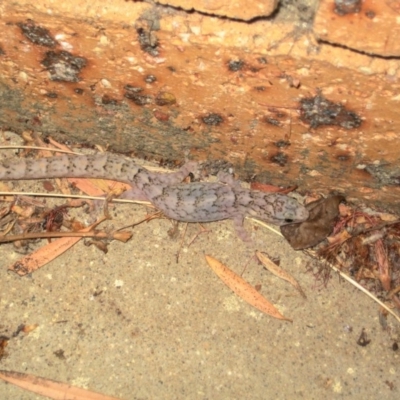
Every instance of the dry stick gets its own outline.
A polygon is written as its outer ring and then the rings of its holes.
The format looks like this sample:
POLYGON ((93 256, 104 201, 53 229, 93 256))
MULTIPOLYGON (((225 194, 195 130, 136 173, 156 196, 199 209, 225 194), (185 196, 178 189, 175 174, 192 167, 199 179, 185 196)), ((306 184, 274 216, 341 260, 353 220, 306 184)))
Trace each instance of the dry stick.
MULTIPOLYGON (((28 233, 19 235, 5 236, 0 236, 0 243, 15 241, 19 240, 38 239, 45 238, 68 237, 93 237, 103 239, 114 239, 119 240, 125 242, 132 236, 129 232, 129 238, 127 232, 125 232, 125 235, 117 233, 125 229, 136 226, 142 223, 150 220, 160 213, 156 213, 136 222, 117 229, 110 233, 109 234, 103 231, 99 231, 95 232, 94 231, 84 232, 46 232, 28 233)), ((106 218, 100 222, 103 222, 107 218, 106 218)))
POLYGON ((24 149, 41 150, 45 150, 62 153, 72 154, 79 155, 83 155, 81 154, 76 152, 54 148, 45 147, 35 146, 24 146, 15 145, 11 146, 0 146, 0 147, 1 150, 6 149, 20 149, 20 148, 24 149))
POLYGON ((17 235, 12 235, 1 237, 0 235, 0 243, 23 240, 36 239, 48 238, 69 237, 91 237, 103 239, 114 239, 121 240, 125 242, 130 238, 126 238, 122 235, 116 231, 109 234, 103 231, 91 231, 89 232, 45 232, 29 233, 17 235))
POLYGON ((147 222, 158 217, 162 214, 161 212, 157 212, 147 216, 141 220, 137 222, 124 226, 116 230, 117 231, 119 231, 123 229, 132 228, 141 224, 144 222, 147 222))
MULTIPOLYGON (((386 305, 382 302, 370 292, 364 288, 358 283, 342 272, 336 267, 332 264, 329 261, 325 260, 329 267, 350 283, 361 291, 368 296, 382 307, 387 311, 400 323, 400 317, 386 305)), ((252 221, 262 226, 281 236, 284 236, 280 232, 273 228, 262 222, 257 220, 252 221)), ((315 257, 310 250, 304 250, 305 253, 311 256, 315 257)))
MULTIPOLYGON (((73 194, 61 194, 41 193, 19 192, 4 192, 0 191, 0 196, 26 196, 43 197, 66 198, 74 198, 94 200, 106 200, 106 197, 93 196, 73 194)), ((151 203, 147 201, 134 200, 126 199, 118 199, 114 198, 110 201, 121 203, 130 203, 147 205, 151 205, 151 203)))

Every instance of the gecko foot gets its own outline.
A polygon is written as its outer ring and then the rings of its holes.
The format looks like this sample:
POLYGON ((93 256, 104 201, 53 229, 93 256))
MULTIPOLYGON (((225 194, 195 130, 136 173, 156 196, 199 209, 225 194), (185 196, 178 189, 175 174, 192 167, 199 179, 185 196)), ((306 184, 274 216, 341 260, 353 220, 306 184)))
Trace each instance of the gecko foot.
POLYGON ((234 227, 237 234, 240 239, 247 243, 251 243, 252 241, 251 237, 250 236, 243 226, 243 222, 244 220, 243 216, 240 215, 233 218, 234 227))

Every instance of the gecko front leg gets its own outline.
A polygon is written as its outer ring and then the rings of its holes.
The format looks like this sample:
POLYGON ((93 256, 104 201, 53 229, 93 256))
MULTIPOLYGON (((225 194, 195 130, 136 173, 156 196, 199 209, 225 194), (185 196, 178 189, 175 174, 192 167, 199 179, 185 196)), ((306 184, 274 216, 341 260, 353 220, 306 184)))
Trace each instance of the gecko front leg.
POLYGON ((244 227, 244 216, 240 214, 237 214, 231 218, 237 235, 241 239, 245 242, 248 243, 252 242, 252 240, 250 236, 244 227))

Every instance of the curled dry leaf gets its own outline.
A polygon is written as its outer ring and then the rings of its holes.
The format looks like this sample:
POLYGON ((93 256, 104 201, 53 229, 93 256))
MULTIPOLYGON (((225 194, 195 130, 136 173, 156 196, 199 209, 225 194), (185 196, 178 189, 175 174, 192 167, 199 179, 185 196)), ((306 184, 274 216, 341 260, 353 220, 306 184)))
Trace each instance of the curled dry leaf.
POLYGON ((64 383, 27 374, 11 371, 0 370, 0 378, 9 383, 13 384, 22 388, 49 398, 59 400, 65 399, 82 400, 118 400, 117 398, 90 391, 64 383))
POLYGON ((306 299, 306 296, 300 285, 294 277, 287 272, 282 269, 278 266, 272 261, 264 254, 258 251, 257 250, 256 254, 261 263, 272 273, 282 279, 287 281, 298 290, 302 297, 306 299))
POLYGON ((245 301, 262 312, 275 318, 292 322, 293 321, 285 317, 278 311, 276 307, 272 304, 264 297, 252 286, 242 278, 216 259, 206 255, 206 259, 208 264, 223 282, 234 292, 245 301))
POLYGON ((325 239, 332 231, 334 227, 335 221, 339 213, 338 208, 339 204, 344 200, 344 196, 336 195, 325 199, 320 199, 306 205, 310 215, 307 221, 300 223, 285 225, 280 228, 282 234, 293 248, 297 250, 313 247, 325 239))

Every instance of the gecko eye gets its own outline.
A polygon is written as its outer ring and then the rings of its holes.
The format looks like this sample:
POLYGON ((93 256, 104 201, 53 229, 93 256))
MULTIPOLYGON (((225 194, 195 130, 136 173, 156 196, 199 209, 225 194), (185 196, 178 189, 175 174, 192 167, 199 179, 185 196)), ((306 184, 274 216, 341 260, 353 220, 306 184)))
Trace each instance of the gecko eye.
POLYGON ((287 218, 285 220, 286 223, 292 223, 293 221, 293 219, 287 218))

